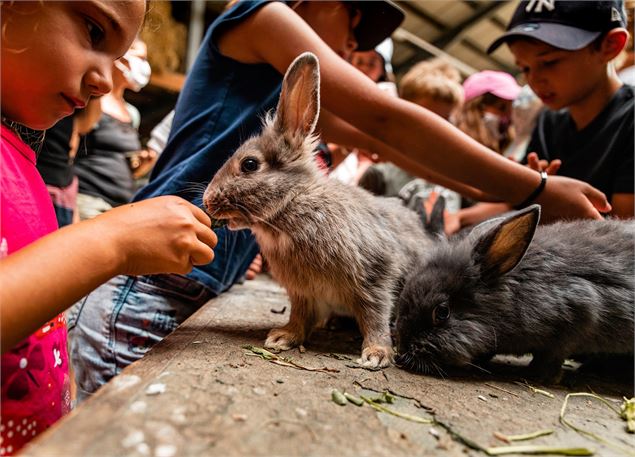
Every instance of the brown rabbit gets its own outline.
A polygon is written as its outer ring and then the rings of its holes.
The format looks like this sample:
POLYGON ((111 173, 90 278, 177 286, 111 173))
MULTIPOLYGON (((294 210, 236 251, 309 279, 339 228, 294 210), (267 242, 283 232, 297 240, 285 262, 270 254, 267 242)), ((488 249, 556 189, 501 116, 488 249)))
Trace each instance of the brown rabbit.
POLYGON ((392 361, 392 345, 389 325, 394 303, 402 287, 404 278, 432 241, 426 234, 416 213, 404 207, 398 200, 376 197, 360 188, 345 185, 328 178, 319 170, 313 155, 318 138, 313 134, 319 114, 319 67, 317 58, 312 53, 304 53, 293 62, 285 75, 276 114, 265 119, 262 134, 246 141, 215 175, 204 195, 205 206, 214 218, 227 220, 229 229, 250 228, 270 266, 272 274, 287 290, 291 303, 290 321, 284 327, 271 330, 265 343, 265 347, 286 350, 304 343, 315 325, 334 313, 354 316, 364 337, 360 364, 371 367, 385 367, 392 361))

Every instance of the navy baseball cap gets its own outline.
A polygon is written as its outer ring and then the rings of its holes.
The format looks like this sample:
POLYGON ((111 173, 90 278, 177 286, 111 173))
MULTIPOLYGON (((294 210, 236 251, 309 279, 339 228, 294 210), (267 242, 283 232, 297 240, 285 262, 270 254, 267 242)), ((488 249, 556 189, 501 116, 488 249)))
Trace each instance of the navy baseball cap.
POLYGON ((514 38, 532 38, 546 43, 560 49, 572 51, 581 49, 588 45, 602 34, 614 28, 625 27, 626 17, 623 0, 599 1, 541 0, 523 0, 516 9, 507 28, 507 32, 492 43, 486 51, 491 54, 502 44, 514 38))
POLYGON ((403 21, 405 17, 405 13, 397 4, 390 0, 375 1, 351 1, 350 3, 360 10, 361 14, 360 22, 355 28, 353 32, 358 44, 357 51, 367 51, 373 49, 392 34, 403 21))

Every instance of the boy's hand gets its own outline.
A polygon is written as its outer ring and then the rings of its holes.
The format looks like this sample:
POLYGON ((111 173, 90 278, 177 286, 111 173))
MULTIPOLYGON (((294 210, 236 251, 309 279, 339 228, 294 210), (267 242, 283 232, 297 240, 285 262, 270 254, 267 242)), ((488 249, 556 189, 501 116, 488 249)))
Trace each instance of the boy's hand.
POLYGON ((559 169, 562 163, 560 159, 556 159, 550 162, 546 160, 539 160, 536 152, 532 152, 527 155, 527 165, 534 170, 539 172, 544 170, 549 175, 555 175, 559 169))
POLYGON ((96 237, 113 237, 116 257, 119 261, 117 274, 140 275, 144 274, 175 273, 185 274, 192 270, 193 265, 202 265, 211 262, 214 257, 213 249, 217 242, 217 237, 211 229, 211 221, 205 212, 183 199, 173 196, 163 196, 114 208, 93 220, 99 227, 96 237))
POLYGON ((542 204, 542 211, 541 222, 549 222, 561 219, 578 219, 583 218, 602 219, 600 212, 607 213, 611 211, 611 206, 603 193, 586 183, 575 179, 559 176, 551 176, 547 181, 545 189, 535 202, 542 204))

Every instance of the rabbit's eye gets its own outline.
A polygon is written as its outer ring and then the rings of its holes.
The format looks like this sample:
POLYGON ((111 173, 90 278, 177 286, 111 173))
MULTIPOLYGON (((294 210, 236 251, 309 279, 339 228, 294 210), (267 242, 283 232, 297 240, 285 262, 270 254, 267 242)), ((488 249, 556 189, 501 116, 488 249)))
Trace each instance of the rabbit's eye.
POLYGON ((449 318, 450 314, 450 308, 444 304, 440 304, 433 309, 432 316, 433 321, 434 325, 438 325, 444 322, 449 318))
POLYGON ((256 159, 252 158, 245 158, 241 163, 241 171, 245 173, 249 173, 257 171, 259 166, 259 162, 256 159))

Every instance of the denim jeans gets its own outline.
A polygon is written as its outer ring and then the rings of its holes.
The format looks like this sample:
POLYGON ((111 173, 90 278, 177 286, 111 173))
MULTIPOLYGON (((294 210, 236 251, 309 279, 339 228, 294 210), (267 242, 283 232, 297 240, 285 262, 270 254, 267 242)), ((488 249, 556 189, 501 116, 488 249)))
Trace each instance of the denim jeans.
POLYGON ((180 275, 153 275, 149 276, 118 276, 101 286, 71 308, 68 313, 68 323, 71 357, 77 385, 77 401, 80 402, 133 362, 143 357, 151 347, 165 337, 206 302, 216 295, 200 283, 180 275))

